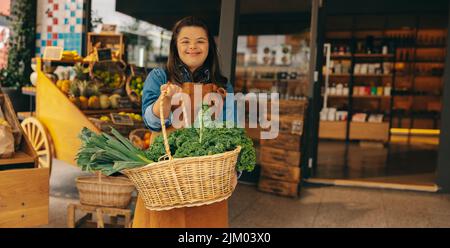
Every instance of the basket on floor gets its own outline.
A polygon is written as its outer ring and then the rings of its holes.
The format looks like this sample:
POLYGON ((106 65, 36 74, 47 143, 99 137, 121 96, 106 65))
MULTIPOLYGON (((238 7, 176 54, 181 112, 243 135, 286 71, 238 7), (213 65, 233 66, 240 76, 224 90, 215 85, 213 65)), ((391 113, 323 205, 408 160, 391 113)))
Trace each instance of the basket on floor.
POLYGON ((144 202, 145 207, 150 210, 167 210, 175 208, 200 206, 222 201, 230 197, 234 189, 233 180, 236 176, 236 172, 235 168, 241 147, 237 147, 235 150, 213 155, 206 156, 179 158, 172 158, 167 136, 163 113, 162 104, 160 106, 160 113, 163 137, 167 160, 153 163, 143 167, 124 170, 122 172, 129 177, 134 184, 144 202))
POLYGON ((131 200, 132 194, 135 188, 133 184, 129 179, 122 177, 108 177, 88 176, 83 177, 78 177, 76 180, 76 185, 79 191, 80 203, 86 205, 90 205, 107 207, 122 208, 126 208, 129 204, 131 200))

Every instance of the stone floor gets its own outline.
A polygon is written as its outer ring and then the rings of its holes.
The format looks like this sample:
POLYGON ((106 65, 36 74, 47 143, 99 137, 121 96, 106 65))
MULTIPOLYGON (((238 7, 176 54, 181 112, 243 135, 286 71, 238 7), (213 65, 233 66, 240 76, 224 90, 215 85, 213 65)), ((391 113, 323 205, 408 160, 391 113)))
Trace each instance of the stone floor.
MULTIPOLYGON (((237 227, 450 227, 450 195, 433 193, 372 189, 336 187, 320 186, 310 186, 302 188, 300 198, 294 199, 276 196, 258 191, 254 185, 248 185, 240 183, 230 200, 230 227, 237 227)), ((41 227, 66 227, 66 219, 67 205, 72 202, 76 203, 78 196, 74 181, 76 177, 84 173, 80 172, 78 168, 68 165, 60 161, 55 161, 50 184, 50 205, 49 224, 41 227)))

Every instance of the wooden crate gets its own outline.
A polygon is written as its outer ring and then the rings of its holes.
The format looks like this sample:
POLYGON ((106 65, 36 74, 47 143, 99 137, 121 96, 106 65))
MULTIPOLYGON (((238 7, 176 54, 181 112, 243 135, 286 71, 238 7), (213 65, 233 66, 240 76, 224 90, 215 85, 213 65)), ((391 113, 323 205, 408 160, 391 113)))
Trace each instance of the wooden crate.
POLYGON ((0 171, 0 227, 28 227, 48 224, 49 200, 49 168, 35 168, 33 169, 25 169, 0 171))
POLYGON ((260 159, 261 163, 270 165, 271 164, 275 164, 293 167, 299 167, 301 158, 301 153, 297 151, 292 151, 281 149, 274 148, 272 147, 262 146, 261 148, 260 155, 260 159))
POLYGON ((279 195, 285 196, 296 197, 298 196, 298 183, 294 183, 275 180, 262 177, 261 177, 259 181, 258 188, 260 191, 272 193, 279 195))
POLYGON ((300 151, 301 145, 301 137, 297 135, 279 133, 276 139, 261 139, 260 143, 262 147, 263 146, 276 148, 293 151, 300 151))
POLYGON ((290 167, 282 165, 274 164, 268 164, 262 163, 261 166, 261 177, 288 182, 292 182, 296 183, 300 182, 300 167, 290 167))
POLYGON ((307 101, 303 100, 280 100, 279 103, 279 114, 282 115, 293 115, 302 116, 305 114, 307 107, 307 101))
MULTIPOLYGON (((304 124, 304 116, 302 115, 281 115, 276 118, 277 119, 272 119, 272 121, 278 121, 279 123, 279 132, 286 134, 301 135, 303 134, 304 124)), ((262 130, 267 130, 268 132, 267 128, 262 130)))
POLYGON ((89 32, 87 36, 87 55, 91 54, 94 50, 95 44, 99 42, 103 43, 101 48, 111 48, 113 53, 114 52, 119 51, 120 56, 119 56, 121 59, 124 54, 124 44, 123 35, 121 34, 98 33, 97 33, 95 33, 89 32))

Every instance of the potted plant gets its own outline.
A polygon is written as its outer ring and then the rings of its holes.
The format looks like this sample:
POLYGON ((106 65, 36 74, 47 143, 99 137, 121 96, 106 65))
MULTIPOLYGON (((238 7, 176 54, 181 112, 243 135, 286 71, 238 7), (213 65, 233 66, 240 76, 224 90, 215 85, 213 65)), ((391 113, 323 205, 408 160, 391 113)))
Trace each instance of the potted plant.
POLYGON ((9 95, 15 110, 18 111, 22 111, 29 110, 29 97, 21 94, 21 87, 30 84, 30 76, 32 72, 31 61, 34 56, 35 48, 35 36, 36 14, 36 1, 32 0, 16 0, 11 2, 11 14, 8 18, 10 30, 10 36, 8 42, 8 64, 6 68, 0 69, 0 85, 3 92, 9 95))

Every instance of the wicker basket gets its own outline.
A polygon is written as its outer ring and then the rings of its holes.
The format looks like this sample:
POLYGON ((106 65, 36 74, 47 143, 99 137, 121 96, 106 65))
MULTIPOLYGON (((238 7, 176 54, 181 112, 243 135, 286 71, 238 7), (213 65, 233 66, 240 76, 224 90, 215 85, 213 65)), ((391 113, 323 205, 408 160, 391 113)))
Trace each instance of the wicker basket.
POLYGON ((122 61, 104 61, 102 62, 97 62, 91 63, 89 67, 90 71, 90 76, 93 81, 97 82, 101 85, 100 90, 103 93, 109 93, 116 92, 122 90, 124 85, 126 81, 126 75, 125 70, 126 66, 124 62, 122 61), (115 88, 111 88, 107 85, 105 83, 102 78, 95 75, 95 72, 99 70, 115 74, 117 73, 119 75, 120 79, 120 84, 115 88))
POLYGON ((99 206, 107 207, 126 208, 129 204, 131 200, 132 194, 135 188, 133 184, 127 178, 121 177, 105 177, 100 175, 96 176, 78 177, 76 180, 76 184, 79 192, 80 200, 80 204, 99 206))
POLYGON ((133 169, 123 170, 122 172, 129 177, 136 187, 147 209, 152 210, 167 210, 175 208, 200 206, 222 201, 230 197, 234 189, 233 180, 236 176, 236 172, 235 168, 241 148, 237 147, 235 150, 215 155, 195 157, 179 158, 174 159, 171 155, 164 119, 162 104, 161 102, 160 109, 160 113, 163 137, 167 160, 153 163, 143 167, 133 169))
POLYGON ((129 133, 129 139, 132 143, 135 146, 142 150, 145 149, 144 142, 144 137, 146 133, 151 133, 149 129, 143 128, 139 128, 134 130, 129 133))

